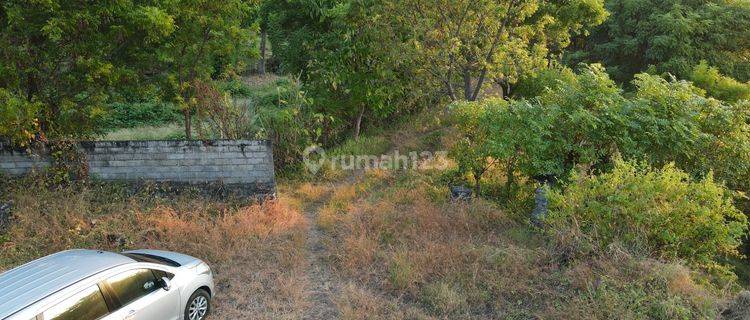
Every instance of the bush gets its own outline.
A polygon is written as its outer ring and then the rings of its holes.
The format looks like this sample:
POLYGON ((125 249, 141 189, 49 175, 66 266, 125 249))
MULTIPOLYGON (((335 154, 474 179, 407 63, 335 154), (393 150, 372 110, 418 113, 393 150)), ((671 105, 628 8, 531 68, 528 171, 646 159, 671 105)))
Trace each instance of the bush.
POLYGON ((743 83, 732 78, 721 74, 718 69, 708 65, 706 61, 703 61, 694 68, 690 76, 690 80, 697 86, 705 90, 708 95, 724 101, 733 102, 741 100, 750 100, 750 82, 743 83))
POLYGON ((637 89, 635 96, 629 101, 624 109, 624 115, 627 119, 629 135, 634 143, 629 147, 620 146, 620 150, 625 157, 646 158, 652 165, 660 166, 673 162, 681 169, 697 177, 705 176, 709 171, 713 171, 717 180, 725 182, 730 189, 746 193, 750 192, 750 145, 750 116, 744 102, 731 104, 704 96, 702 91, 685 81, 671 81, 655 76, 639 74, 633 82, 637 89))
POLYGON ((616 84, 608 77, 601 65, 583 66, 573 81, 559 81, 555 90, 545 89, 539 97, 529 100, 486 100, 482 102, 459 104, 453 110, 461 137, 451 154, 463 171, 472 172, 475 179, 483 174, 491 163, 500 163, 505 167, 507 176, 506 193, 510 194, 515 183, 514 175, 518 170, 527 177, 562 176, 578 165, 593 167, 607 161, 617 146, 628 144, 625 121, 622 116, 621 108, 625 100, 616 84))
MULTIPOLYGON (((611 169, 612 159, 620 155, 627 159, 645 159, 652 166, 662 166, 672 162, 693 177, 702 177, 713 171, 717 180, 727 185, 730 189, 746 194, 750 193, 750 129, 750 115, 747 101, 732 104, 704 96, 704 91, 685 81, 669 81, 658 76, 639 74, 633 82, 636 92, 625 96, 600 65, 584 65, 572 80, 558 81, 555 88, 544 89, 538 97, 528 100, 486 100, 481 102, 460 104, 453 108, 461 136, 452 155, 461 168, 478 168, 481 174, 490 160, 505 165, 509 191, 514 181, 513 174, 519 172, 529 178, 555 176, 565 181, 568 172, 576 168, 604 171, 611 169)), ((747 213, 750 204, 742 201, 741 206, 747 213)))
POLYGON ((180 112, 174 104, 155 101, 151 102, 123 103, 114 103, 109 106, 110 110, 101 122, 104 129, 131 128, 142 126, 154 126, 177 121, 180 119, 180 112))
POLYGON ((700 181, 691 180, 690 176, 670 164, 658 170, 632 162, 616 161, 613 171, 596 176, 574 176, 562 191, 551 191, 548 221, 551 231, 564 243, 600 252, 614 244, 618 244, 633 252, 667 260, 683 259, 693 264, 703 266, 716 266, 715 259, 720 255, 732 256, 738 254, 737 249, 747 229, 747 218, 734 207, 726 189, 713 181, 711 175, 700 181), (574 239, 573 243, 565 239, 574 239))
POLYGON ((0 143, 5 137, 15 144, 23 146, 29 143, 38 131, 39 125, 36 114, 41 108, 41 103, 31 103, 7 90, 0 88, 0 103, 3 107, 0 110, 0 143))
POLYGON ((197 120, 195 126, 201 139, 209 138, 228 139, 254 139, 258 137, 260 130, 256 110, 247 99, 241 99, 231 91, 223 91, 220 85, 214 82, 195 81, 194 85, 195 101, 198 106, 197 115, 197 120))
POLYGON ((252 88, 241 80, 239 79, 233 79, 219 83, 219 87, 222 92, 228 92, 231 96, 236 97, 249 97, 253 95, 253 88, 252 88))
POLYGON ((261 94, 251 97, 256 104, 261 130, 260 135, 270 140, 274 147, 274 158, 275 166, 283 172, 292 172, 297 171, 301 168, 303 153, 306 148, 317 143, 322 134, 322 125, 327 119, 324 115, 317 113, 312 109, 310 100, 302 89, 299 82, 283 78, 276 81, 277 86, 273 91, 269 88, 261 90, 261 94))
POLYGON ((520 78, 512 94, 514 98, 531 98, 540 96, 549 90, 556 90, 560 85, 567 84, 574 84, 577 80, 577 76, 570 68, 564 67, 545 69, 535 73, 526 75, 520 78))

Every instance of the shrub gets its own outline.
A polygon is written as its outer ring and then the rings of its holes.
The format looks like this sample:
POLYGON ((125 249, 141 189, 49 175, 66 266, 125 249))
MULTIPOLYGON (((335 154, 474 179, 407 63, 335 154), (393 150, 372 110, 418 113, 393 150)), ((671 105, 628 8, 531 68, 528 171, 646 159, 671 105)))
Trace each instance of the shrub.
POLYGON ((551 176, 562 176, 578 165, 595 166, 605 162, 619 145, 628 145, 625 121, 620 110, 626 100, 621 96, 621 91, 600 65, 583 66, 574 81, 559 81, 555 90, 545 90, 541 96, 531 100, 488 100, 478 103, 459 104, 453 110, 462 136, 451 154, 462 170, 472 173, 477 181, 492 163, 502 163, 506 170, 507 180, 506 191, 509 195, 516 181, 514 177, 517 170, 528 177, 551 176))
POLYGON ((481 183, 482 177, 495 163, 488 159, 490 155, 488 130, 484 127, 485 116, 490 108, 501 108, 506 106, 508 103, 501 99, 491 99, 484 103, 468 102, 456 103, 451 106, 452 117, 451 121, 455 124, 459 137, 451 149, 449 154, 456 162, 458 166, 457 171, 458 175, 463 176, 470 175, 474 182, 474 192, 478 197, 481 193, 481 183))
POLYGON ((520 78, 512 94, 514 98, 525 98, 529 99, 535 97, 540 96, 549 90, 556 90, 560 85, 577 83, 577 76, 570 68, 564 67, 558 67, 556 68, 545 69, 535 73, 526 75, 520 78))
POLYGON ((237 78, 218 83, 218 87, 222 90, 220 91, 229 93, 232 97, 249 97, 253 95, 253 88, 252 88, 241 80, 237 78))
POLYGON ((155 101, 149 102, 123 103, 114 103, 109 106, 109 111, 102 121, 102 125, 105 130, 119 128, 131 128, 149 125, 153 126, 178 121, 181 117, 178 109, 174 104, 155 101))
POLYGON ((256 103, 261 131, 260 135, 270 140, 274 147, 274 158, 275 166, 283 172, 291 172, 298 171, 302 162, 303 153, 306 148, 317 143, 322 134, 322 125, 327 119, 324 115, 314 112, 311 106, 312 102, 306 95, 299 82, 283 78, 276 81, 277 88, 273 90, 265 90, 266 94, 250 98, 256 103))
POLYGON ((232 91, 222 91, 219 84, 209 82, 195 81, 194 86, 195 101, 199 107, 197 112, 198 120, 195 126, 198 131, 199 137, 204 138, 237 139, 256 139, 260 131, 256 109, 251 107, 250 103, 245 99, 239 99, 233 95, 232 91))
POLYGON ((41 103, 31 103, 17 95, 5 89, 0 88, 0 103, 3 107, 0 110, 0 142, 6 139, 15 144, 23 146, 27 145, 33 139, 39 128, 39 124, 36 115, 41 108, 41 103))
POLYGON ((632 251, 663 259, 683 259, 693 264, 704 266, 715 266, 716 255, 738 255, 737 249, 747 228, 747 218, 734 207, 726 189, 713 181, 711 175, 700 181, 691 180, 689 175, 669 164, 661 169, 654 169, 632 162, 616 161, 613 171, 596 176, 574 176, 571 182, 561 191, 551 191, 548 221, 551 231, 562 241, 573 238, 576 243, 567 243, 591 248, 596 252, 617 243, 632 251))
MULTIPOLYGON (((555 176, 565 181, 567 173, 578 167, 603 171, 611 169, 613 158, 619 155, 627 159, 644 159, 654 166, 661 166, 672 162, 693 177, 702 177, 713 171, 717 180, 733 190, 748 194, 750 188, 750 135, 750 115, 746 101, 731 104, 705 96, 703 91, 686 81, 669 81, 658 76, 639 74, 633 82, 636 92, 625 96, 600 65, 583 65, 573 80, 557 81, 556 87, 543 90, 540 96, 530 100, 486 100, 481 102, 460 104, 452 109, 461 135, 452 155, 463 171, 483 173, 489 160, 503 164, 506 170, 508 192, 515 182, 514 175, 519 172, 528 177, 540 177, 555 176)), ((748 205, 744 202, 740 204, 746 212, 748 205)))
POLYGON ((629 147, 619 147, 625 157, 646 158, 652 165, 659 166, 673 162, 681 169, 697 177, 706 175, 709 171, 713 171, 717 180, 724 182, 730 189, 746 193, 750 191, 750 147, 750 115, 747 111, 745 102, 730 104, 711 98, 706 98, 701 90, 684 81, 668 81, 662 78, 640 73, 633 82, 637 89, 634 98, 630 100, 624 108, 624 113, 627 120, 629 135, 634 143, 629 147))
POLYGON ((689 78, 696 86, 706 90, 707 94, 718 99, 731 102, 742 100, 750 100, 750 82, 743 83, 732 78, 721 74, 718 69, 708 65, 706 61, 702 61, 699 65, 695 66, 689 78))

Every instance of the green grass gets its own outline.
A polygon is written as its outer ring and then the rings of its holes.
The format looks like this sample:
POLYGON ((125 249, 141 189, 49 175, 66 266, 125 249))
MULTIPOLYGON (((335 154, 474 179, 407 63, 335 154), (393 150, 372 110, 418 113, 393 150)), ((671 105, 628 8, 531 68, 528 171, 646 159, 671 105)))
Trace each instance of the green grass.
POLYGON ((373 137, 360 136, 359 140, 349 139, 329 152, 331 156, 366 155, 374 155, 378 156, 383 154, 389 150, 391 146, 391 144, 386 138, 381 136, 373 137))
POLYGON ((112 141, 127 140, 175 140, 184 139, 185 137, 184 127, 181 124, 175 123, 158 126, 143 126, 132 128, 121 128, 103 135, 98 140, 112 141))

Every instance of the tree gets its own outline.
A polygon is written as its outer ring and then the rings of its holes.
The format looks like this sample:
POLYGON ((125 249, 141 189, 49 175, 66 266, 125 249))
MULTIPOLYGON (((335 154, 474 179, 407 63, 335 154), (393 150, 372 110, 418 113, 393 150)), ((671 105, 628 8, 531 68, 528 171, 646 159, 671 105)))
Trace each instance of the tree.
MULTIPOLYGON (((144 40, 158 34, 158 30, 139 30, 136 23, 140 20, 150 20, 147 10, 128 1, 107 2, 71 1, 4 1, 0 9, 0 83, 5 101, 16 101, 7 105, 9 113, 26 114, 33 109, 34 117, 19 117, 17 126, 28 130, 33 127, 48 136, 81 136, 96 130, 96 122, 106 111, 105 103, 113 86, 128 77, 129 68, 122 59, 130 41, 144 40), (39 123, 38 127, 31 124, 36 118, 39 123)), ((10 137, 19 138, 16 134, 10 133, 10 137)))
MULTIPOLYGON (((16 120, 30 123, 11 125, 2 124, 0 127, 33 128, 38 136, 63 137, 86 137, 100 130, 100 121, 107 112, 109 103, 128 95, 144 96, 153 94, 179 103, 185 112, 186 133, 190 138, 190 117, 195 106, 191 100, 191 83, 197 79, 203 79, 241 68, 245 56, 252 56, 247 52, 253 32, 245 18, 250 5, 242 0, 220 1, 195 0, 99 1, 65 0, 33 1, 5 0, 0 8, 0 88, 4 90, 3 99, 15 102, 8 105, 16 109, 8 111, 16 120), (29 110, 36 110, 33 117, 19 116, 28 114, 29 110)), ((16 139, 23 136, 16 133, 2 133, 16 139)))
POLYGON ((483 175, 496 163, 496 159, 490 159, 491 151, 489 147, 488 142, 491 133, 482 126, 488 112, 493 112, 492 108, 502 109, 507 106, 507 102, 501 99, 493 99, 482 104, 466 102, 457 102, 451 105, 451 113, 453 117, 453 121, 458 132, 458 140, 451 149, 449 155, 458 163, 458 173, 462 175, 470 174, 474 182, 474 192, 477 197, 481 196, 481 185, 483 175))
POLYGON ((175 31, 169 35, 158 49, 156 54, 160 61, 167 67, 164 71, 171 86, 171 98, 181 106, 183 111, 186 137, 192 139, 191 120, 197 106, 192 99, 196 82, 210 79, 223 73, 231 73, 244 68, 243 59, 254 56, 255 52, 250 44, 255 34, 251 22, 247 19, 251 6, 243 0, 214 1, 208 0, 187 0, 174 7, 166 6, 165 11, 174 18, 175 31))
MULTIPOLYGON (((392 12, 393 4, 389 1, 363 0, 331 0, 315 2, 296 0, 283 0, 269 5, 269 37, 274 49, 274 55, 280 60, 282 71, 301 74, 301 78, 315 103, 325 114, 334 116, 338 123, 333 126, 352 130, 354 138, 358 138, 365 118, 382 118, 410 106, 406 97, 414 87, 408 85, 416 78, 409 63, 409 52, 405 47, 400 36, 406 26, 392 23, 394 16, 392 12)), ((330 128, 335 131, 342 129, 330 128)))
POLYGON ((607 0, 606 6, 611 15, 604 24, 595 29, 590 36, 578 40, 566 60, 573 62, 600 62, 606 65, 615 80, 625 83, 630 81, 635 74, 651 69, 657 73, 670 73, 682 79, 688 78, 693 67, 703 60, 716 67, 723 73, 741 81, 750 81, 750 54, 747 49, 750 45, 750 15, 750 2, 718 0, 702 1, 685 0, 673 1, 641 0, 607 0))
POLYGON ((419 53, 416 63, 443 86, 445 92, 453 100, 463 99, 469 101, 477 100, 486 84, 491 80, 504 86, 504 95, 508 95, 509 87, 521 75, 531 70, 543 68, 569 43, 571 35, 584 32, 587 28, 601 23, 606 16, 602 1, 586 1, 504 0, 500 1, 478 0, 406 0, 399 3, 400 13, 412 28, 411 40, 419 53))
POLYGON ((750 81, 742 83, 730 77, 722 75, 717 68, 709 66, 705 60, 698 65, 694 67, 689 79, 696 86, 705 90, 707 95, 717 98, 717 99, 729 102, 736 102, 740 100, 750 100, 750 81))

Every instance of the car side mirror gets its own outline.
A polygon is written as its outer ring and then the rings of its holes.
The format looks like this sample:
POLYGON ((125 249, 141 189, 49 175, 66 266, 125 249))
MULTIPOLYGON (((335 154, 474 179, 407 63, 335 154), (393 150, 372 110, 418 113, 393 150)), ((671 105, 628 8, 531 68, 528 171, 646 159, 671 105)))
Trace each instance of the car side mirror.
POLYGON ((162 277, 161 280, 162 287, 165 291, 169 291, 171 288, 171 283, 169 279, 165 277, 162 277))

